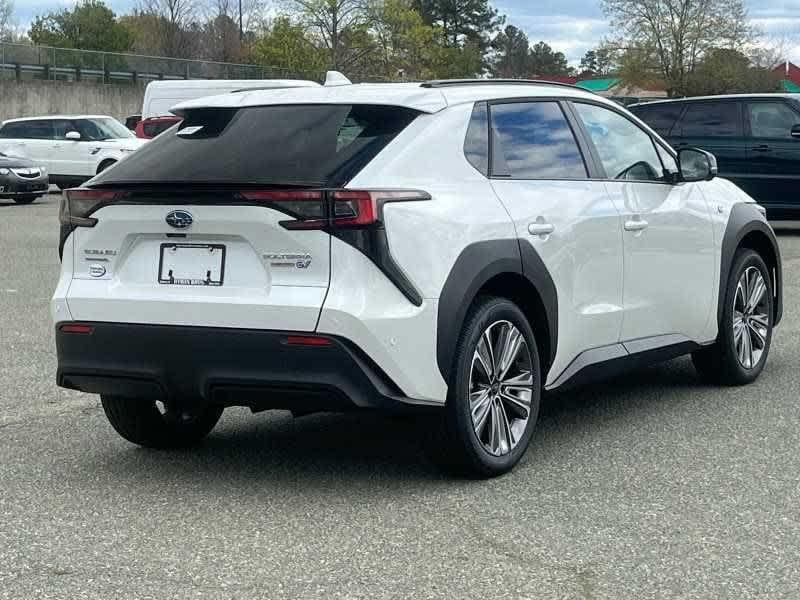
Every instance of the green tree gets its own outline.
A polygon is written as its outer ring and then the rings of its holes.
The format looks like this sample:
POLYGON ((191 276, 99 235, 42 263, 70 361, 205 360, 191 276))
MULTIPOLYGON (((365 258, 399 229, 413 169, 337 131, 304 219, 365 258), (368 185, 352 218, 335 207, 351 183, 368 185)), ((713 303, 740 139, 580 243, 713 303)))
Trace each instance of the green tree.
POLYGON ((530 45, 527 35, 522 31, 513 25, 509 24, 495 37, 492 43, 492 47, 495 52, 495 57, 491 66, 491 72, 495 77, 512 78, 529 77, 531 73, 532 62, 530 45))
POLYGON ((609 75, 613 70, 615 66, 614 55, 614 49, 602 45, 597 48, 588 50, 582 58, 578 69, 579 77, 604 77, 609 75))
POLYGON ((532 74, 540 76, 563 76, 568 75, 572 72, 564 53, 555 51, 544 41, 540 41, 531 48, 531 52, 530 67, 532 74))
POLYGON ((441 26, 447 44, 454 47, 463 46, 468 42, 477 45, 483 55, 490 48, 492 36, 505 22, 505 18, 486 0, 414 0, 414 7, 428 24, 441 26))
POLYGON ((267 29, 256 36, 253 46, 252 54, 256 62, 267 67, 278 69, 281 74, 289 74, 302 77, 308 77, 320 74, 328 67, 326 53, 314 44, 305 26, 292 22, 288 16, 282 15, 275 18, 267 29))
POLYGON ((32 43, 67 48, 115 52, 131 50, 133 37, 128 29, 117 21, 115 14, 100 0, 83 0, 70 9, 64 9, 36 17, 30 27, 29 36, 32 43))
POLYGON ((466 44, 462 47, 452 47, 447 45, 443 31, 440 26, 426 24, 418 11, 413 8, 410 0, 384 0, 372 4, 370 11, 371 32, 374 37, 382 75, 388 78, 400 78, 418 80, 452 77, 467 77, 476 75, 481 69, 482 58, 479 50, 472 44, 466 44))
POLYGON ((714 48, 706 52, 701 62, 695 69, 688 79, 686 91, 688 95, 704 95, 738 93, 772 92, 777 91, 778 81, 770 69, 755 67, 747 56, 740 51, 724 48, 714 48))

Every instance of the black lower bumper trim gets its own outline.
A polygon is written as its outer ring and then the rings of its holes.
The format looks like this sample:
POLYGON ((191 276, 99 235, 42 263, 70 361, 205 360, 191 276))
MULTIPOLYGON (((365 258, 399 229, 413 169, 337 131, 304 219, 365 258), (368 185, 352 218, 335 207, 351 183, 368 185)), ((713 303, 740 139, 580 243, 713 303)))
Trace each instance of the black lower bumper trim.
POLYGON ((90 322, 92 333, 67 333, 56 327, 56 341, 58 357, 57 382, 59 386, 86 392, 136 398, 160 398, 168 401, 193 402, 248 406, 255 410, 278 408, 302 412, 355 408, 375 408, 387 410, 405 410, 416 407, 375 363, 348 340, 330 336, 330 345, 320 346, 288 345, 287 338, 292 332, 185 326, 108 323, 90 322))

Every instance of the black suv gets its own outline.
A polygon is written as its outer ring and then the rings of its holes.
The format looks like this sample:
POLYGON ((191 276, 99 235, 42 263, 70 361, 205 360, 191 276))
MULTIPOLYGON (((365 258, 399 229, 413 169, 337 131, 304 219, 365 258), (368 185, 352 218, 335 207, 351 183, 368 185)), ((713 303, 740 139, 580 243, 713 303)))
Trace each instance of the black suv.
POLYGON ((767 209, 770 220, 800 219, 800 95, 765 94, 761 95, 735 95, 661 101, 633 105, 628 108, 669 141, 673 148, 700 147, 716 155, 720 175, 733 181, 767 209))

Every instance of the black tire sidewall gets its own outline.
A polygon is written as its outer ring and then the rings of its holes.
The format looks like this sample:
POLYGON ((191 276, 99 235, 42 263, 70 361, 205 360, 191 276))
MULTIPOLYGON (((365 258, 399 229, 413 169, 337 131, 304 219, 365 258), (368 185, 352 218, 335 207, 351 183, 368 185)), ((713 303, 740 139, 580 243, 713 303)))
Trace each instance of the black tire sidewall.
POLYGON ((510 470, 518 462, 529 446, 538 415, 541 396, 541 367, 534 333, 524 314, 513 302, 500 298, 486 298, 478 302, 468 317, 459 341, 452 375, 447 404, 448 417, 455 429, 454 433, 459 439, 459 444, 466 453, 467 466, 470 471, 489 476, 501 474, 510 470), (495 456, 486 451, 473 429, 469 403, 469 381, 473 353, 484 331, 493 323, 505 319, 515 325, 525 337, 531 356, 534 384, 531 400, 531 413, 524 434, 514 449, 504 456, 495 456))
POLYGON ((722 346, 723 360, 734 383, 748 383, 754 381, 762 371, 767 361, 772 339, 774 312, 774 298, 771 274, 766 264, 759 254, 752 250, 746 249, 739 251, 734 260, 734 264, 731 270, 726 290, 719 337, 722 346), (760 360, 755 368, 746 369, 739 362, 733 337, 733 316, 735 295, 739 279, 744 271, 751 267, 758 268, 767 286, 769 323, 764 351, 760 360))

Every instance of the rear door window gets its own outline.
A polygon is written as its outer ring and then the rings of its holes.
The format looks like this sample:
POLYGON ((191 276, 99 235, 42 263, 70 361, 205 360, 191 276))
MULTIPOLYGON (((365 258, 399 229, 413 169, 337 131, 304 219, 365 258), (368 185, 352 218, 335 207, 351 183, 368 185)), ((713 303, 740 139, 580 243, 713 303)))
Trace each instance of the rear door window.
POLYGON ((53 128, 52 121, 48 120, 38 120, 34 121, 24 121, 9 123, 3 126, 2 131, 0 131, 0 137, 18 139, 53 139, 53 128))
POLYGON ((517 102, 505 104, 493 104, 490 109, 492 133, 492 175, 496 177, 509 177, 513 179, 583 179, 588 177, 587 170, 572 130, 559 104, 553 101, 517 102))
POLYGON ((666 103, 662 104, 657 104, 638 106, 632 109, 635 115, 641 119, 651 127, 656 132, 665 137, 669 135, 674 125, 683 111, 684 105, 677 103, 666 103))
POLYGON ((735 137, 742 136, 740 111, 738 102, 713 102, 693 103, 689 105, 681 121, 681 137, 735 137))
POLYGON ((145 152, 136 153, 96 179, 99 184, 117 183, 273 184, 312 187, 328 187, 341 186, 352 178, 420 113, 413 110, 395 106, 323 104, 267 106, 236 109, 222 108, 195 109, 187 112, 180 126, 153 139, 145 152))
POLYGON ((793 126, 800 124, 800 115, 783 102, 755 102, 747 104, 747 113, 752 137, 779 139, 791 138, 791 130, 793 126))

